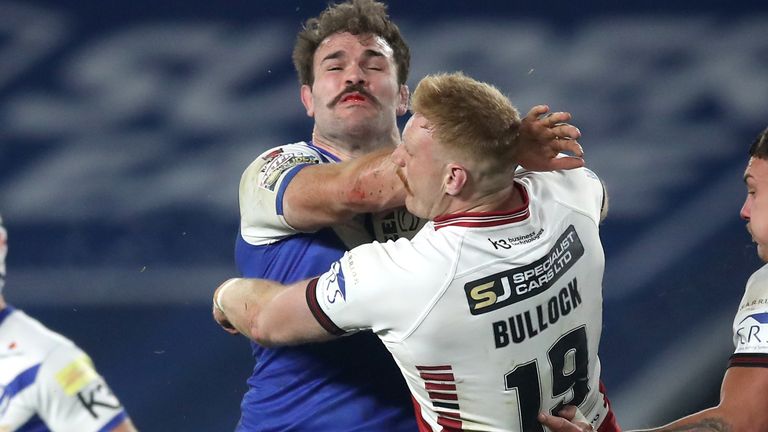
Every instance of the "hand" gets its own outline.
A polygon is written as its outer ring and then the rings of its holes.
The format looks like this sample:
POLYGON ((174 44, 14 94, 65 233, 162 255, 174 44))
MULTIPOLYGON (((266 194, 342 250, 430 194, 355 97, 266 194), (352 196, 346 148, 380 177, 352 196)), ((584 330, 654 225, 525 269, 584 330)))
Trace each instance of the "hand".
POLYGON ((536 171, 547 171, 578 168, 584 166, 583 150, 577 140, 581 136, 578 128, 567 123, 571 118, 570 113, 564 112, 549 113, 549 108, 545 105, 537 105, 531 109, 521 122, 518 140, 519 147, 518 160, 525 169, 536 171), (569 152, 574 156, 557 157, 561 152, 569 152))
POLYGON ((240 333, 229 321, 224 312, 220 309, 216 303, 216 297, 218 293, 221 286, 214 292, 213 299, 212 314, 214 319, 228 334, 236 335, 240 333))
POLYGON ((558 412, 559 417, 544 413, 539 413, 538 418, 539 422, 550 429, 553 432, 592 432, 594 429, 581 414, 575 406, 569 405, 558 412))

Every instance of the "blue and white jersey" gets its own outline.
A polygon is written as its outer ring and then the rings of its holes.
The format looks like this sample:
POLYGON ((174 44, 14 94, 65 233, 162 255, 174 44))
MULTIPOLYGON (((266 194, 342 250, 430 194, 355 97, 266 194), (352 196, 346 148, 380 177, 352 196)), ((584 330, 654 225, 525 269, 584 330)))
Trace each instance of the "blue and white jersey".
MULTIPOLYGON (((405 384, 389 354, 371 332, 362 333, 329 343, 277 348, 264 348, 252 342, 256 364, 241 405, 240 431, 282 431, 287 430, 342 431, 417 431, 411 400, 405 384)), ((377 215, 361 215, 351 222, 309 233, 297 231, 286 222, 283 213, 283 198, 285 189, 298 171, 311 164, 338 162, 337 158, 309 143, 301 142, 271 149, 260 156, 247 168, 242 177, 239 194, 241 217, 240 233, 236 242, 236 262, 242 276, 270 279, 287 284, 321 274, 348 249, 376 238, 382 240, 413 236, 424 223, 402 209, 377 215)))
POLYGON ((757 367, 768 367, 768 265, 765 265, 753 274, 749 279, 746 286, 745 292, 734 320, 733 325, 735 352, 731 358, 730 366, 757 367))
POLYGON ((98 375, 89 357, 69 340, 47 328, 21 311, 8 306, 0 312, 0 430, 21 431, 86 432, 109 431, 126 419, 127 414, 102 377, 98 375))

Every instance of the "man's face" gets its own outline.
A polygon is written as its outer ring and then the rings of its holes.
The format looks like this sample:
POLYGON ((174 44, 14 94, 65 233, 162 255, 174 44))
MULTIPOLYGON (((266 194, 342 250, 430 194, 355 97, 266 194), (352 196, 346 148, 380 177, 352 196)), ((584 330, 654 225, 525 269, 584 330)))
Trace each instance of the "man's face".
POLYGON ((446 169, 446 163, 438 143, 434 140, 427 119, 416 112, 409 120, 404 128, 402 143, 398 146, 393 154, 393 161, 399 166, 398 173, 406 188, 406 207, 413 214, 422 218, 433 219, 445 210, 440 206, 445 195, 444 180, 447 174, 446 169))
POLYGON ((398 84, 392 48, 379 36, 336 33, 325 39, 315 52, 313 64, 314 82, 312 86, 302 85, 302 100, 309 116, 314 117, 316 130, 326 138, 365 137, 397 131, 396 117, 405 113, 407 106, 407 88, 398 84))
POLYGON ((759 257, 764 261, 768 262, 768 161, 758 158, 752 157, 749 162, 744 177, 747 188, 747 196, 740 213, 741 217, 748 222, 746 227, 752 236, 753 240, 757 245, 759 257))

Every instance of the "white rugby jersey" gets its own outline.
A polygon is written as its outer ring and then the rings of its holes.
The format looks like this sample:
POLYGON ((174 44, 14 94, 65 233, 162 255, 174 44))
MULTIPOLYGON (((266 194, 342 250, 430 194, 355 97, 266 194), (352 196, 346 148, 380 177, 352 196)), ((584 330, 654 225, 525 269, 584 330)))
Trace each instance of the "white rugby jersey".
POLYGON ((314 315, 327 330, 336 334, 371 329, 380 337, 395 359, 421 412, 417 416, 422 431, 544 431, 535 416, 543 410, 555 412, 564 404, 576 404, 598 431, 619 430, 600 385, 600 363, 597 355, 602 323, 602 283, 604 259, 598 228, 604 190, 598 178, 586 168, 568 171, 543 173, 517 172, 516 185, 525 198, 525 206, 510 212, 452 214, 434 219, 414 239, 363 245, 347 253, 331 270, 309 284, 306 297, 314 315))
POLYGON ((0 312, 0 428, 42 431, 49 430, 56 432, 90 432, 111 430, 126 418, 126 413, 103 379, 95 370, 89 357, 69 340, 43 326, 40 322, 20 311, 9 307, 0 312))
MULTIPOLYGON (((336 157, 309 143, 297 142, 268 150, 253 161, 245 171, 241 179, 239 191, 241 218, 240 232, 244 240, 249 244, 256 246, 271 244, 294 235, 299 232, 285 221, 283 209, 283 199, 286 188, 294 176, 306 165, 339 161, 336 157)), ((346 223, 334 225, 333 229, 349 249, 368 242, 374 239, 384 241, 397 239, 402 236, 410 238, 424 225, 425 221, 410 214, 403 207, 372 215, 360 215, 346 223)))
POLYGON ((751 366, 768 367, 768 265, 765 265, 753 274, 747 282, 746 289, 733 323, 735 352, 730 361, 730 366, 751 366))

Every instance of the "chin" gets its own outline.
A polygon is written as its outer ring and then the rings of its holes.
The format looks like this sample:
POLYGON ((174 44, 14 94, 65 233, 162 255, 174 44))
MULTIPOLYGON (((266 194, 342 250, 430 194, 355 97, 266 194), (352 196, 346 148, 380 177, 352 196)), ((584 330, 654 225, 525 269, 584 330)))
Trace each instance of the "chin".
POLYGON ((765 246, 758 245, 757 250, 758 255, 760 259, 764 262, 768 263, 768 248, 767 250, 765 246))
POLYGON ((405 201, 405 206, 409 213, 410 213, 415 216, 422 218, 422 217, 424 217, 419 214, 419 210, 418 208, 413 201, 412 197, 409 195, 407 195, 405 201))

